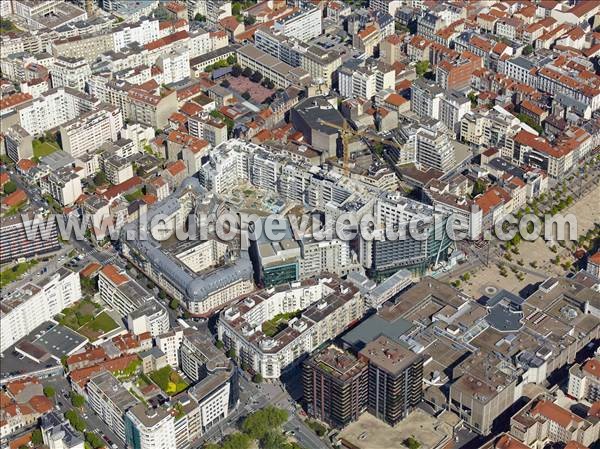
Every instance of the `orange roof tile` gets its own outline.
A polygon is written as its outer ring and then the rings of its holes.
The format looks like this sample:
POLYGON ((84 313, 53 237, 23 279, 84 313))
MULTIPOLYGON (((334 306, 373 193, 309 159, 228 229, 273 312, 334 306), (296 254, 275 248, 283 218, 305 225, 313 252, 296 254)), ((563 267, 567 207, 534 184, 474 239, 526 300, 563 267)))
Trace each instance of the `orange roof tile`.
POLYGON ((600 378, 600 360, 598 360, 593 358, 584 363, 583 367, 582 365, 582 370, 586 372, 588 374, 597 378, 600 378))
POLYGON ((37 166, 37 163, 30 159, 22 159, 17 163, 17 167, 23 172, 27 172, 31 169, 37 166))
POLYGON ((0 110, 6 109, 23 103, 32 99, 32 95, 25 93, 20 92, 12 95, 7 96, 1 99, 0 100, 0 110))
POLYGON ((547 400, 541 400, 535 404, 535 405, 531 411, 532 416, 536 417, 540 415, 566 429, 573 423, 580 422, 582 419, 569 411, 547 400))
POLYGON ((182 172, 186 170, 186 166, 183 160, 178 160, 168 165, 166 169, 173 176, 175 176, 182 172))
POLYGON ((88 278, 92 276, 103 267, 103 266, 96 262, 92 262, 85 267, 80 271, 80 277, 88 278))
POLYGON ((3 204, 8 207, 14 207, 18 206, 28 200, 27 193, 23 190, 19 189, 5 197, 2 201, 3 204))
POLYGON ((129 279, 118 271, 114 265, 109 264, 102 268, 101 273, 107 277, 110 281, 116 285, 120 285, 126 283, 129 279))
POLYGON ((495 449, 530 449, 529 447, 517 439, 509 435, 504 434, 495 444, 495 449))

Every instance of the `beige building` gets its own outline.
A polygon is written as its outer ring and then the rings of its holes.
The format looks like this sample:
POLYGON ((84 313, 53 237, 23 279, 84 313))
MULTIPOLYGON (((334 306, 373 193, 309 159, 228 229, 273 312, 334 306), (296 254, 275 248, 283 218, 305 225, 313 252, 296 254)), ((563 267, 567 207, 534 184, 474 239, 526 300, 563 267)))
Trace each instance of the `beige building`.
POLYGON ((341 56, 337 51, 325 51, 316 46, 310 46, 301 58, 301 68, 307 71, 315 82, 323 82, 326 86, 331 87, 333 79, 333 74, 342 63, 341 56))

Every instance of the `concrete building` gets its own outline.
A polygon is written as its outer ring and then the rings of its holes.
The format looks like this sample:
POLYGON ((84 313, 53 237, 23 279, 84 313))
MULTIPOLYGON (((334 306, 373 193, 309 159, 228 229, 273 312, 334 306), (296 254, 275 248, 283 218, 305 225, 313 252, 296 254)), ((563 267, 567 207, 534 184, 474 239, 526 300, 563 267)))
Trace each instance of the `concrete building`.
POLYGON ((297 67, 293 67, 281 61, 251 44, 247 44, 237 50, 238 64, 243 68, 247 67, 262 74, 264 78, 270 79, 277 88, 285 89, 291 85, 303 87, 311 83, 311 75, 304 69, 297 67))
POLYGON ((159 406, 152 408, 142 403, 139 403, 128 410, 125 416, 126 438, 127 445, 133 449, 157 449, 176 448, 175 418, 169 409, 164 406, 159 406))
POLYGON ((368 408, 369 413, 393 426, 406 417, 423 398, 423 358, 395 341, 381 335, 359 352, 359 359, 368 362, 368 408))
POLYGON ((133 334, 137 335, 150 332, 153 337, 156 337, 168 331, 170 326, 169 317, 168 313, 165 307, 159 303, 156 299, 151 299, 139 308, 129 313, 127 317, 127 327, 133 334))
POLYGON ((125 413, 139 402, 109 371, 100 371, 90 377, 89 381, 86 386, 87 397, 87 401, 90 407, 114 433, 117 436, 123 441, 125 441, 125 426, 124 419, 125 413))
POLYGON ((371 99, 379 92, 386 89, 393 89, 395 85, 395 70, 390 66, 381 62, 366 62, 353 59, 348 61, 338 69, 338 88, 341 95, 348 98, 358 98, 371 99))
POLYGON ((440 107, 441 101, 444 95, 443 90, 435 84, 422 79, 416 79, 411 86, 411 111, 415 112, 420 117, 428 117, 434 119, 439 119, 440 115, 440 107))
POLYGON ((333 427, 342 428, 354 421, 366 410, 368 401, 368 363, 334 346, 329 346, 311 357, 304 362, 302 375, 304 396, 307 412, 311 416, 333 427))
POLYGON ((70 425, 68 421, 56 412, 52 411, 51 412, 43 415, 40 421, 40 427, 42 434, 43 443, 50 449, 84 449, 84 440, 70 425))
POLYGON ((584 400, 592 404, 600 399, 600 358, 592 358, 581 364, 574 364, 569 370, 568 395, 575 398, 579 401, 584 400))
POLYGON ((336 277, 321 277, 268 289, 247 297, 222 312, 218 325, 218 337, 227 347, 235 350, 241 360, 265 378, 278 378, 284 370, 294 366, 306 355, 328 340, 335 338, 355 320, 359 319, 364 314, 364 300, 354 286, 336 277), (296 317, 290 319, 283 330, 275 329, 267 323, 279 314, 296 312, 296 317))
POLYGON ((114 265, 105 265, 99 274, 98 281, 99 291, 103 301, 122 315, 125 316, 146 305, 146 303, 152 299, 153 295, 145 290, 135 281, 128 276, 125 272, 121 271, 114 265))
POLYGON ((6 129, 4 136, 5 153, 16 163, 22 159, 30 159, 33 155, 33 146, 32 148, 33 137, 21 126, 16 124, 6 129))
POLYGON ((118 139, 118 134, 123 125, 123 119, 121 111, 118 107, 104 103, 101 108, 81 115, 78 117, 61 125, 60 130, 63 148, 62 149, 76 158, 81 157, 98 149, 105 141, 114 141, 118 139))
POLYGON ((83 59, 58 56, 52 65, 49 69, 53 88, 64 87, 68 87, 83 92, 85 91, 86 83, 88 81, 92 74, 90 65, 83 59))
POLYGON ((33 214, 27 212, 20 215, 16 215, 0 218, 0 262, 2 264, 22 258, 30 258, 60 250, 60 245, 58 241, 58 229, 55 221, 52 221, 39 227, 39 231, 32 235, 29 234, 27 230, 33 228, 35 217, 33 214))
POLYGON ((320 8, 310 5, 282 19, 276 20, 274 26, 275 31, 279 32, 288 37, 294 38, 300 41, 305 42, 321 35, 322 31, 322 12, 320 8))
POLYGON ((81 299, 81 290, 78 274, 61 267, 58 271, 34 283, 30 283, 3 298, 0 308, 0 327, 1 331, 0 346, 1 353, 41 324, 51 319, 66 307, 81 299))
POLYGON ((417 161, 424 167, 430 167, 441 171, 445 173, 454 167, 456 163, 454 146, 448 136, 448 129, 442 122, 431 119, 422 122, 417 134, 417 161))

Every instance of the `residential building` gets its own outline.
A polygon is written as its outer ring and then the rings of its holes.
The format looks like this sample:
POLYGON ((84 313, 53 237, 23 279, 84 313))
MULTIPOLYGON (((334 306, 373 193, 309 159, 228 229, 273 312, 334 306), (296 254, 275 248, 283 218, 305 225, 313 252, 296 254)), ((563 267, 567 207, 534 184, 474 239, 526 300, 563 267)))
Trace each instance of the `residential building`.
POLYGON ((63 417, 57 412, 53 411, 41 416, 40 427, 42 434, 43 443, 50 449, 84 449, 84 439, 72 428, 67 419, 63 417))
POLYGON ((311 5, 281 19, 276 20, 274 26, 275 31, 279 32, 288 37, 294 38, 300 41, 305 42, 321 35, 322 31, 322 12, 320 8, 311 5))
POLYGON ((71 206, 83 194, 81 179, 74 171, 72 167, 67 166, 49 173, 48 175, 40 180, 40 187, 43 192, 50 194, 61 206, 71 206))
POLYGON ((23 159, 30 159, 33 155, 33 148, 32 146, 33 138, 24 128, 17 124, 15 124, 4 131, 4 142, 6 153, 15 163, 23 159))
POLYGON ((435 84, 422 79, 416 79, 411 86, 411 103, 410 101, 411 110, 421 117, 429 117, 433 119, 439 119, 440 115, 440 107, 441 101, 444 95, 444 91, 440 87, 435 84))
POLYGON ((83 92, 85 91, 86 83, 88 81, 92 74, 90 65, 83 59, 60 56, 59 55, 49 69, 53 88, 64 87, 68 87, 83 92))
POLYGON ((325 342, 336 337, 364 313, 364 300, 353 285, 334 277, 326 277, 322 275, 308 280, 261 291, 238 302, 224 311, 220 316, 218 327, 219 338, 229 348, 235 350, 241 361, 266 378, 278 378, 287 369, 296 365, 303 355, 311 352, 325 342), (278 331, 268 326, 268 322, 278 314, 296 312, 297 316, 289 320, 285 329, 278 331))
POLYGON ((592 404, 600 399, 600 359, 596 358, 591 358, 580 364, 574 364, 569 370, 568 395, 579 401, 584 400, 592 404))
POLYGON ((58 229, 55 221, 51 221, 43 225, 38 227, 38 231, 32 234, 28 230, 33 228, 35 220, 41 223, 41 216, 36 216, 29 212, 21 214, 0 218, 0 263, 5 263, 23 258, 30 258, 56 251, 61 248, 58 239, 58 229))
POLYGON ((51 319, 65 308, 82 298, 78 274, 61 267, 56 273, 52 273, 48 276, 34 283, 30 283, 8 295, 4 298, 0 306, 0 327, 1 331, 0 346, 0 352, 2 352, 22 338, 41 324, 51 319))
POLYGON ((342 428, 354 421, 366 410, 368 401, 368 362, 358 359, 351 354, 333 346, 329 346, 311 357, 304 362, 302 376, 304 397, 307 413, 311 416, 333 427, 342 428))
POLYGON ((307 71, 299 67, 293 67, 281 61, 251 44, 247 44, 237 50, 238 63, 243 68, 247 67, 262 74, 264 78, 270 79, 276 87, 284 89, 291 85, 298 86, 305 86, 311 83, 311 76, 307 71))
POLYGON ((60 128, 63 150, 77 158, 81 157, 98 149, 105 141, 116 141, 119 133, 123 125, 123 119, 121 111, 118 107, 104 103, 100 108, 81 115, 61 125, 60 128))
POLYGON ((430 167, 444 172, 448 171, 455 166, 456 162, 455 157, 455 149, 448 136, 448 129, 442 122, 432 119, 423 121, 417 132, 417 160, 423 167, 430 167))
POLYGON ((175 418, 169 409, 165 406, 150 407, 142 403, 138 403, 127 411, 125 415, 126 441, 127 445, 133 449, 163 449, 176 447, 175 418))
POLYGON ((340 93, 343 97, 371 99, 376 94, 381 91, 387 89, 393 89, 395 82, 395 70, 390 66, 381 62, 366 62, 358 60, 350 60, 338 69, 338 88, 340 93))
POLYGON ((368 362, 368 403, 367 410, 376 417, 393 426, 406 417, 421 401, 423 397, 423 357, 416 354, 401 344, 385 336, 381 336, 367 344, 359 353, 359 359, 368 362))
POLYGON ((148 332, 154 337, 156 337, 169 331, 170 324, 168 312, 164 306, 159 303, 156 299, 151 299, 144 304, 144 305, 129 313, 127 317, 127 327, 133 334, 138 335, 148 332))
POLYGON ((592 275, 600 279, 600 252, 596 252, 594 255, 590 255, 588 258, 588 262, 586 271, 592 275))
POLYGON ((125 442, 125 424, 124 419, 125 413, 139 402, 109 371, 100 371, 90 377, 89 381, 86 386, 87 398, 87 402, 90 407, 111 430, 118 437, 125 442))
POLYGON ((125 316, 144 306, 153 298, 152 294, 143 289, 139 284, 128 276, 124 271, 120 271, 115 265, 105 265, 99 274, 98 281, 99 291, 103 301, 122 315, 125 316))

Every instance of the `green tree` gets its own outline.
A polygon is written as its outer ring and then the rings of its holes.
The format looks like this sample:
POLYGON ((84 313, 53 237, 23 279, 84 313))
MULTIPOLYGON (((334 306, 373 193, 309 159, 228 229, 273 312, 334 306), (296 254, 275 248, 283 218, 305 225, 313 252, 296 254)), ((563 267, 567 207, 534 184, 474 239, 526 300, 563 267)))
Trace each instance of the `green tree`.
POLYGON ((228 436, 222 446, 222 449, 248 449, 252 446, 252 441, 250 437, 243 433, 237 432, 228 436))
POLYGON ((242 425, 242 430, 251 437, 258 440, 262 439, 269 431, 277 429, 287 421, 288 413, 284 410, 271 406, 267 406, 267 407, 248 416, 244 421, 242 425))
POLYGON ((239 16, 241 12, 241 4, 237 2, 236 2, 232 4, 232 15, 235 16, 239 16))
POLYGON ((226 60, 228 65, 232 65, 236 63, 237 59, 237 57, 236 56, 232 54, 233 55, 228 56, 226 60))
POLYGON ((260 373, 256 373, 252 378, 252 381, 257 384, 262 383, 263 379, 262 375, 260 373))
POLYGON ((418 77, 422 77, 429 69, 429 61, 425 60, 423 61, 417 62, 415 67, 416 73, 418 77))
POLYGON ((245 67, 247 68, 244 68, 242 72, 241 71, 242 76, 249 78, 253 73, 252 69, 249 68, 249 67, 245 67))
POLYGON ((245 92, 240 96, 246 100, 250 100, 251 96, 251 94, 247 91, 245 92))
POLYGON ((4 185, 3 189, 4 193, 8 195, 16 191, 17 190, 17 186, 13 181, 9 181, 4 185))
POLYGON ((179 301, 176 299, 172 299, 169 304, 169 307, 173 310, 174 310, 178 309, 179 305, 179 301))
POLYGON ((206 21, 206 17, 202 15, 199 13, 197 13, 194 18, 195 21, 203 22, 206 21))
POLYGON ((486 189, 486 184, 483 180, 479 179, 475 182, 475 183, 473 187, 472 196, 474 197, 476 196, 484 193, 486 189))
POLYGON ((105 444, 101 437, 95 433, 91 432, 85 432, 85 440, 91 445, 93 449, 97 449, 101 448, 105 446, 105 444))
POLYGON ((263 76, 259 71, 256 71, 251 75, 250 80, 256 83, 258 83, 262 80, 263 76))
POLYGON ((99 172, 94 176, 93 180, 94 184, 98 186, 106 184, 107 180, 106 174, 103 172, 99 172))
POLYGON ((421 445, 417 440, 412 437, 408 437, 404 442, 405 445, 410 449, 419 449, 419 448, 421 445))
POLYGON ((220 85, 225 88, 231 87, 230 86, 230 82, 226 79, 222 81, 220 85))
POLYGON ((44 395, 48 398, 53 398, 55 395, 55 389, 51 386, 45 386, 43 389, 43 391, 44 395))
POLYGON ((35 429, 32 433, 31 442, 36 446, 41 445, 43 444, 43 440, 42 433, 40 429, 35 429))
POLYGON ((223 342, 219 340, 216 340, 215 345, 218 349, 222 349, 224 346, 223 342))
POLYGON ((527 56, 527 55, 531 55, 529 54, 533 53, 534 49, 532 45, 529 45, 525 46, 522 53, 527 56))
POLYGON ((235 358, 236 356, 236 352, 234 348, 230 348, 226 353, 227 357, 231 358, 235 358))
POLYGON ((82 408, 85 403, 85 398, 81 395, 78 394, 74 392, 71 392, 70 397, 72 405, 77 408, 82 408))
POLYGON ((240 76, 242 74, 242 70, 240 66, 238 64, 234 64, 232 67, 232 73, 231 71, 232 76, 236 77, 236 78, 240 76))
POLYGON ((279 432, 271 430, 266 433, 260 441, 260 445, 261 449, 281 449, 287 447, 287 439, 279 432))
POLYGON ((256 18, 253 16, 248 16, 244 18, 244 24, 250 26, 255 24, 256 22, 256 18))
POLYGON ((377 155, 381 157, 383 156, 384 146, 381 142, 379 142, 374 145, 374 150, 377 155))

